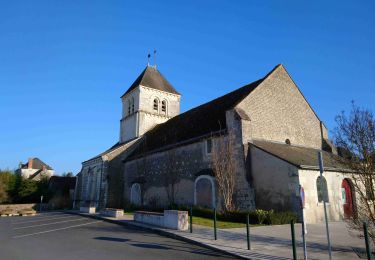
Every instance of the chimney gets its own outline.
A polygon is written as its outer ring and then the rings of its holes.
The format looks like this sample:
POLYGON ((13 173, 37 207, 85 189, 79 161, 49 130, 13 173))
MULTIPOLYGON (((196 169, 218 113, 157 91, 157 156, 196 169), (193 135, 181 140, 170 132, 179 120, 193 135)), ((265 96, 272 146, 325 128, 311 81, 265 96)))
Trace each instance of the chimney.
POLYGON ((28 161, 28 169, 32 169, 33 165, 33 158, 29 158, 28 161))
POLYGON ((44 164, 42 168, 43 172, 47 171, 46 170, 46 166, 44 164))

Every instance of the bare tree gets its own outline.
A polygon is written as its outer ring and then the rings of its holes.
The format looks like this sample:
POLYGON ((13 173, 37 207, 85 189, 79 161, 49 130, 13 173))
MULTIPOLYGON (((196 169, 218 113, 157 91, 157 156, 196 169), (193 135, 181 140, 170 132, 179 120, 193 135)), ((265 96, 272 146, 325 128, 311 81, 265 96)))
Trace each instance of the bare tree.
POLYGON ((350 173, 346 173, 352 181, 357 199, 356 211, 348 220, 349 226, 353 229, 358 230, 362 230, 362 225, 363 221, 367 221, 369 226, 369 235, 375 245, 375 198, 374 193, 375 171, 375 119, 373 114, 370 110, 362 109, 356 106, 353 101, 351 113, 347 115, 343 112, 336 117, 337 126, 334 130, 334 135, 335 143, 338 148, 339 154, 343 157, 340 161, 350 173))
POLYGON ((227 135, 221 135, 214 139, 212 150, 212 167, 214 172, 222 202, 223 211, 226 212, 235 210, 234 198, 234 194, 236 186, 235 156, 234 143, 234 139, 233 135, 229 134, 227 135))
POLYGON ((172 207, 176 202, 177 184, 179 180, 179 175, 177 170, 176 169, 176 153, 174 149, 171 149, 166 152, 166 166, 164 180, 165 184, 164 187, 165 187, 169 203, 172 207))

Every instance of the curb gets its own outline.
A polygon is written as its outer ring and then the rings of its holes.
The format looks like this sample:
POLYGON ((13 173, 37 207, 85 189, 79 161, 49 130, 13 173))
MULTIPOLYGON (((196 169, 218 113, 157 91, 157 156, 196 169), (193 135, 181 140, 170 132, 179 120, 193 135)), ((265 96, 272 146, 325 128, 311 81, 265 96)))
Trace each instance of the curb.
POLYGON ((68 212, 63 212, 65 213, 75 215, 80 215, 80 216, 99 220, 103 220, 103 221, 127 227, 133 229, 141 230, 146 231, 152 232, 166 237, 178 240, 209 249, 234 257, 238 259, 250 259, 240 255, 236 254, 204 243, 196 241, 192 239, 162 230, 155 228, 150 227, 140 226, 139 225, 127 222, 121 222, 117 220, 113 220, 105 218, 95 215, 90 215, 78 212, 72 212, 66 211, 68 212))

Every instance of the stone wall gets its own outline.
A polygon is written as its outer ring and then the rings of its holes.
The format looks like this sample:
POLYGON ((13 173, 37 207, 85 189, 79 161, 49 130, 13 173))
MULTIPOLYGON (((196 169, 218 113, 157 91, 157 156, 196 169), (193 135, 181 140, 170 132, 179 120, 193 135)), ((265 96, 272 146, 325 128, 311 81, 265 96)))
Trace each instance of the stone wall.
POLYGON ((205 140, 201 141, 169 150, 151 154, 145 157, 126 162, 124 169, 124 198, 127 203, 130 203, 130 197, 131 187, 133 183, 141 183, 142 197, 143 204, 155 207, 161 207, 169 205, 170 201, 166 188, 167 183, 171 184, 172 182, 168 176, 170 174, 176 174, 179 180, 175 184, 175 203, 180 204, 189 205, 194 203, 194 183, 196 178, 201 174, 205 173, 207 169, 211 168, 210 161, 210 156, 205 151, 206 147, 205 140), (174 172, 167 172, 169 168, 174 172))
MULTIPOLYGON (((252 155, 252 170, 253 182, 255 189, 257 208, 266 209, 266 210, 273 209, 277 211, 293 211, 301 217, 299 186, 300 185, 304 188, 305 196, 305 206, 304 213, 306 223, 322 223, 324 220, 324 207, 322 202, 318 202, 317 183, 317 179, 320 174, 319 170, 312 170, 300 169, 257 148, 252 146, 250 152, 252 155)), ((339 172, 325 171, 323 175, 327 183, 329 201, 327 204, 328 221, 338 221, 343 219, 343 208, 342 191, 341 187, 343 179, 349 177, 339 172)), ((359 201, 354 201, 355 205, 359 201)))
MULTIPOLYGON (((305 192, 305 218, 307 223, 315 223, 324 222, 324 206, 322 202, 318 202, 317 183, 316 181, 320 173, 318 170, 299 170, 300 182, 304 188, 305 192)), ((341 188, 342 182, 345 177, 342 173, 337 172, 325 171, 323 175, 327 182, 328 194, 329 201, 326 205, 327 209, 328 217, 330 221, 338 221, 343 219, 343 209, 342 192, 341 188)))
POLYGON ((103 181, 103 193, 102 191, 103 196, 102 200, 105 201, 105 207, 118 208, 123 208, 124 206, 123 194, 124 186, 124 174, 123 176, 124 166, 123 161, 135 148, 139 139, 137 139, 132 141, 127 144, 125 149, 115 156, 111 156, 110 160, 105 165, 106 169, 103 181))
POLYGON ((122 118, 120 122, 120 142, 125 142, 134 138, 141 136, 156 125, 164 122, 180 113, 180 95, 170 93, 143 86, 140 86, 135 89, 122 98, 122 118), (129 102, 133 102, 134 99, 134 113, 131 107, 131 112, 128 111, 129 102), (154 110, 154 99, 158 99, 158 111, 154 110), (166 101, 166 112, 162 111, 162 101, 166 101))
POLYGON ((248 122, 242 119, 235 110, 231 110, 226 112, 226 121, 228 132, 228 137, 231 138, 233 145, 232 149, 234 154, 235 162, 236 185, 235 200, 236 206, 241 210, 250 210, 255 209, 254 193, 251 181, 247 174, 246 157, 245 158, 246 147, 243 138, 243 130, 244 122, 248 122))
MULTIPOLYGON (((29 203, 27 204, 0 204, 0 211, 4 210, 8 208, 12 209, 15 212, 17 212, 24 209, 30 209, 39 210, 40 204, 38 203, 29 203)), ((47 208, 47 204, 42 203, 42 209, 43 209, 47 208)))
MULTIPOLYGON (((249 128, 244 133, 244 138, 249 140, 254 139, 263 139, 273 141, 284 142, 288 139, 295 145, 301 145, 321 149, 322 143, 320 121, 297 87, 284 68, 280 66, 270 75, 247 97, 236 106, 243 110, 250 118, 249 128)), ((324 135, 328 134, 325 131, 324 135)))
POLYGON ((164 115, 171 118, 179 114, 180 112, 180 95, 178 95, 150 88, 144 86, 140 86, 140 105, 139 109, 147 113, 164 115), (167 112, 165 115, 161 110, 161 103, 164 99, 167 103, 167 112), (159 111, 156 112, 153 108, 153 103, 155 98, 159 100, 159 111))
POLYGON ((256 207, 260 209, 270 210, 271 209, 278 211, 294 211, 299 213, 298 202, 299 204, 299 189, 298 168, 253 146, 250 147, 251 161, 251 171, 255 193, 256 207))
POLYGON ((98 157, 91 160, 82 163, 81 176, 80 181, 82 182, 77 184, 77 191, 76 202, 76 206, 78 207, 84 204, 89 202, 95 204, 95 206, 99 206, 100 197, 99 192, 101 185, 101 181, 104 169, 103 170, 104 163, 101 157, 98 157))

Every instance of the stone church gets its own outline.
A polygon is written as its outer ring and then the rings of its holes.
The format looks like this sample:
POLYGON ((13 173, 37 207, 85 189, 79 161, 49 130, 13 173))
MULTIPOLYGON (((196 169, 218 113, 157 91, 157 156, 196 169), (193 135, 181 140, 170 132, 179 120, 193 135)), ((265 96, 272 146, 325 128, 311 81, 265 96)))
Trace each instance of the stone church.
POLYGON ((180 114, 180 101, 181 95, 154 66, 148 65, 121 97, 122 107, 119 141, 106 151, 82 163, 82 169, 78 175, 75 196, 75 207, 90 205, 100 208, 109 207, 121 208, 130 204, 139 206, 160 208, 173 204, 220 208, 221 201, 212 165, 212 152, 219 139, 233 136, 234 144, 232 148, 235 159, 236 190, 234 196, 236 206, 239 210, 272 209, 279 211, 293 211, 300 215, 300 185, 305 189, 305 213, 307 222, 318 222, 323 220, 323 200, 327 201, 330 220, 339 220, 350 215, 356 203, 353 186, 333 157, 337 154, 336 149, 328 139, 328 130, 308 102, 283 65, 278 65, 262 78, 202 105, 180 114), (318 150, 323 152, 325 172, 322 185, 320 185, 318 161, 318 150))

